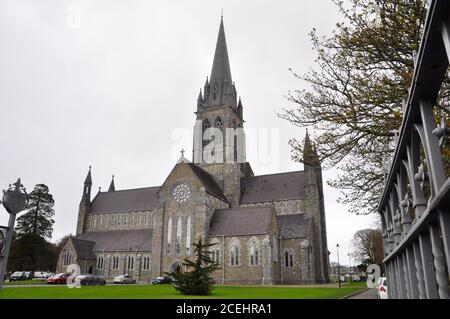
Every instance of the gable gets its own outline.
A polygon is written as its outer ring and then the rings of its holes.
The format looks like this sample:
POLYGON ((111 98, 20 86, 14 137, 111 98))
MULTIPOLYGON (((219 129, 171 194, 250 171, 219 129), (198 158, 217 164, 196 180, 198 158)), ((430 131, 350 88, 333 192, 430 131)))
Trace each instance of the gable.
POLYGON ((240 204, 258 203, 272 201, 291 200, 303 198, 305 196, 304 189, 305 184, 304 181, 304 171, 292 172, 248 177, 241 179, 241 185, 242 192, 240 204))
POLYGON ((291 214, 287 215, 277 215, 278 224, 280 232, 282 239, 289 239, 306 238, 308 237, 309 229, 311 223, 311 219, 304 214, 291 214))

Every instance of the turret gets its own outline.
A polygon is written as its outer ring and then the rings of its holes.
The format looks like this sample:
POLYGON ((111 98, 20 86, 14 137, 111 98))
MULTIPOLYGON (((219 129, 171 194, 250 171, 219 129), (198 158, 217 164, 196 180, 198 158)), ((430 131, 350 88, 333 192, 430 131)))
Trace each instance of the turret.
POLYGON ((84 182, 83 191, 82 197, 80 202, 78 215, 76 235, 78 235, 85 231, 85 223, 86 217, 89 212, 91 208, 91 193, 92 183, 91 170, 91 166, 89 166, 89 170, 84 182))
POLYGON ((112 175, 112 179, 109 187, 108 192, 114 192, 115 190, 114 175, 112 175))

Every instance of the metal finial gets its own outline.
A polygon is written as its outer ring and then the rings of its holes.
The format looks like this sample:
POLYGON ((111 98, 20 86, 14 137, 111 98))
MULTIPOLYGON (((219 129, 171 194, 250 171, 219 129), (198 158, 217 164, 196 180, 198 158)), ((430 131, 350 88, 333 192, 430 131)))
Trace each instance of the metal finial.
POLYGON ((180 152, 183 157, 184 157, 184 153, 185 151, 183 148, 180 152))
POLYGON ((221 10, 221 19, 223 19, 223 7, 221 10))

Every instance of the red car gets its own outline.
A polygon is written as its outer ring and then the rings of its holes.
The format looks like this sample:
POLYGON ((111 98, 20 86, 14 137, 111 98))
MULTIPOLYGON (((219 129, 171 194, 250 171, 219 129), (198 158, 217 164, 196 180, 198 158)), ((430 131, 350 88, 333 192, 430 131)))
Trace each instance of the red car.
POLYGON ((63 273, 59 273, 61 274, 56 274, 56 275, 51 277, 47 279, 47 283, 50 284, 66 284, 67 280, 67 279, 70 275, 71 274, 63 273))

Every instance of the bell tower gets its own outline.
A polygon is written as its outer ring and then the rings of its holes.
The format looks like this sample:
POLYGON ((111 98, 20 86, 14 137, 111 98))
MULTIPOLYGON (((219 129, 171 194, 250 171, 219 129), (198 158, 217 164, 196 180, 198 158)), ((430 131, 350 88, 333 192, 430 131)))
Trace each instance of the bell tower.
POLYGON ((222 16, 220 23, 211 73, 197 99, 196 123, 194 129, 193 161, 211 174, 222 188, 225 195, 230 197, 230 202, 237 203, 240 195, 240 179, 244 173, 246 160, 244 124, 242 101, 237 95, 235 84, 232 80, 223 20, 222 16))

